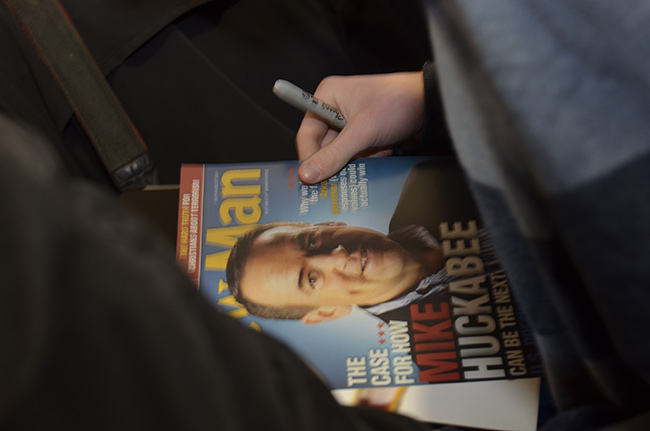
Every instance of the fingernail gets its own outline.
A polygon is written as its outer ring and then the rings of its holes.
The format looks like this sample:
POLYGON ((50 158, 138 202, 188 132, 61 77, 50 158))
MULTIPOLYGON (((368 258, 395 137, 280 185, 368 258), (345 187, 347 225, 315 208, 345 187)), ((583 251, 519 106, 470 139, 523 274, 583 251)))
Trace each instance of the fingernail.
POLYGON ((320 170, 316 164, 308 160, 301 164, 299 168, 299 175, 301 179, 304 183, 313 184, 317 182, 321 174, 320 170))

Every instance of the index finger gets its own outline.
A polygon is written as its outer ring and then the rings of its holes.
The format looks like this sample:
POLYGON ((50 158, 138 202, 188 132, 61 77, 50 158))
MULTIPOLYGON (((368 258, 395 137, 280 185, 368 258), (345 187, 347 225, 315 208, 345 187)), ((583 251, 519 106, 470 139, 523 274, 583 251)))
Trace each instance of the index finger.
POLYGON ((323 147, 333 140, 339 133, 337 130, 333 129, 325 122, 312 113, 307 112, 304 116, 296 135, 296 143, 299 159, 304 160, 310 157, 323 147))

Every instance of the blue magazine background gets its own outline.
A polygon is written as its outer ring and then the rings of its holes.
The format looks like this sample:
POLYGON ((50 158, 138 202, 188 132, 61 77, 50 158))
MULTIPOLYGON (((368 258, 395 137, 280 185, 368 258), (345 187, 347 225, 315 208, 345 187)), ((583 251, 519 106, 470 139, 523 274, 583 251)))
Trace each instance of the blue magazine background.
MULTIPOLYGON (((222 198, 219 190, 221 176, 226 171, 236 169, 261 169, 261 179, 256 183, 261 184, 260 204, 262 212, 259 224, 280 220, 309 222, 337 221, 356 226, 362 226, 386 233, 404 183, 413 165, 424 159, 413 157, 364 159, 350 164, 338 175, 324 183, 313 186, 303 186, 297 179, 298 162, 278 162, 230 165, 206 165, 204 174, 203 211, 201 238, 205 237, 207 229, 223 226, 219 216, 219 208, 222 198), (338 191, 338 206, 333 196, 333 190, 338 191)), ((356 308, 351 314, 338 320, 308 326, 300 321, 284 321, 261 318, 249 315, 241 317, 241 322, 247 326, 254 322, 265 332, 283 340, 308 361, 314 365, 333 388, 347 388, 346 359, 353 356, 366 357, 370 349, 390 348, 387 333, 388 329, 382 320, 356 308)), ((232 311, 231 307, 220 305, 218 300, 229 296, 229 292, 220 288, 220 283, 226 280, 225 271, 205 270, 205 256, 225 248, 202 244, 200 258, 201 265, 200 290, 217 306, 227 312, 232 311)), ((416 366, 413 375, 418 375, 416 366)))

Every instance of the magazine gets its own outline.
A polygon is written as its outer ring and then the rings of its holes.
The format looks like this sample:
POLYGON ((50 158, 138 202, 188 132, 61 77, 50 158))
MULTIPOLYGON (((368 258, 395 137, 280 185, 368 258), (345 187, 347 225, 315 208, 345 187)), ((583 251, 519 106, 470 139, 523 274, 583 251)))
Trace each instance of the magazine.
POLYGON ((297 177, 298 161, 243 164, 183 165, 181 175, 177 245, 177 259, 201 291, 221 310, 254 330, 261 331, 282 340, 314 368, 342 403, 367 405, 410 415, 422 421, 500 430, 536 428, 541 367, 532 336, 508 286, 508 281, 479 217, 461 171, 454 160, 418 157, 366 158, 351 162, 334 177, 315 185, 303 185, 297 177))

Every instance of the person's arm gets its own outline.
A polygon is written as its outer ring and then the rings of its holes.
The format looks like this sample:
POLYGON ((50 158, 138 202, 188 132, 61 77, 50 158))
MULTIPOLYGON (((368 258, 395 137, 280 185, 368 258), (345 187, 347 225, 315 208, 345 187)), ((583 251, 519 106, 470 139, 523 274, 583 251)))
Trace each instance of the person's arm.
POLYGON ((348 124, 340 132, 310 113, 305 114, 296 138, 299 158, 304 161, 299 170, 300 180, 306 183, 314 184, 335 174, 352 158, 359 155, 390 155, 390 146, 416 133, 423 126, 425 106, 423 72, 404 72, 391 74, 324 78, 313 95, 340 110, 348 124))

